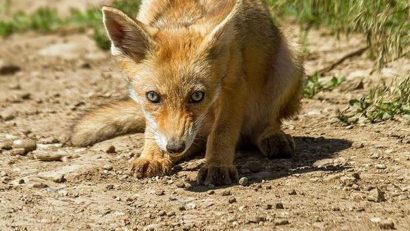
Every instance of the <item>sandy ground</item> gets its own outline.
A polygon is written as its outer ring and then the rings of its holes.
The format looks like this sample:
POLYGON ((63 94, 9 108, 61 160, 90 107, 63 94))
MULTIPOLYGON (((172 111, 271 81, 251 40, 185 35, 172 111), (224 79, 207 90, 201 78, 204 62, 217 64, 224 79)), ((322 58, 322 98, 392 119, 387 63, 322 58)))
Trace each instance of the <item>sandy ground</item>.
MULTIPOLYGON (((220 188, 199 187, 195 182, 197 171, 204 162, 201 157, 179 164, 171 176, 139 180, 130 175, 130 159, 140 154, 143 141, 141 134, 129 135, 102 142, 88 148, 73 148, 67 141, 70 129, 76 118, 89 109, 108 102, 127 97, 125 81, 108 54, 98 49, 88 34, 43 35, 28 33, 0 39, 0 68, 8 67, 0 76, 0 230, 274 230, 374 230, 385 229, 410 230, 410 126, 399 120, 344 127, 335 118, 335 111, 346 107, 350 99, 360 97, 379 77, 390 78, 410 71, 410 60, 402 59, 390 64, 379 73, 370 74, 375 66, 365 55, 348 60, 330 73, 347 76, 347 81, 335 90, 318 94, 314 99, 304 99, 302 111, 298 117, 284 124, 285 131, 295 137, 296 153, 292 159, 269 160, 252 150, 238 150, 236 162, 241 177, 249 178, 249 186, 236 185, 220 188), (363 81, 364 88, 355 88, 357 81, 363 81), (54 159, 47 162, 47 156, 54 159)), ((306 68, 309 74, 363 45, 365 41, 357 36, 339 41, 324 31, 313 31, 308 36, 306 68)), ((73 1, 63 1, 68 5, 73 1)))

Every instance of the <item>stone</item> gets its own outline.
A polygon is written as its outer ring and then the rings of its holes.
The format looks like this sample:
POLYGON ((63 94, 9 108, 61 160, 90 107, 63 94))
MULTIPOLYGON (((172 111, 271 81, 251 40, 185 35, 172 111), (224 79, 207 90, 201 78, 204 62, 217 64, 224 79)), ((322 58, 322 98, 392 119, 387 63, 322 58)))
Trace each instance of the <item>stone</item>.
POLYGON ((230 197, 228 201, 230 204, 233 203, 237 202, 236 201, 236 198, 234 197, 230 197))
POLYGON ((385 164, 377 164, 376 166, 375 164, 376 169, 378 169, 382 170, 387 168, 385 164))
POLYGON ((279 202, 275 204, 275 208, 278 209, 284 209, 284 207, 283 203, 279 202))
POLYGON ((18 149, 24 149, 24 154, 28 154, 27 153, 32 151, 36 149, 37 147, 37 142, 31 139, 18 139, 13 141, 13 148, 18 149))
POLYGON ((222 192, 222 196, 227 196, 231 195, 231 192, 229 190, 225 190, 222 192))
POLYGON ((371 190, 370 191, 367 197, 368 201, 377 202, 381 202, 385 201, 384 192, 382 192, 379 188, 375 188, 371 190))
POLYGON ((248 178, 246 177, 241 177, 239 180, 239 184, 243 186, 248 186, 249 182, 248 178))
POLYGON ((0 141, 0 149, 5 150, 11 150, 12 148, 13 142, 10 140, 4 140, 0 141))
POLYGON ((16 65, 11 63, 7 63, 0 60, 0 75, 13 75, 21 70, 21 67, 20 67, 16 65))
POLYGON ((289 222, 287 219, 278 219, 274 221, 274 224, 278 226, 282 225, 286 225, 290 223, 289 222))
POLYGON ((116 150, 115 146, 111 145, 106 151, 106 153, 113 154, 117 153, 116 152, 116 150))
POLYGON ((395 225, 393 221, 390 219, 385 219, 387 220, 383 220, 379 222, 379 227, 382 229, 395 229, 395 225))

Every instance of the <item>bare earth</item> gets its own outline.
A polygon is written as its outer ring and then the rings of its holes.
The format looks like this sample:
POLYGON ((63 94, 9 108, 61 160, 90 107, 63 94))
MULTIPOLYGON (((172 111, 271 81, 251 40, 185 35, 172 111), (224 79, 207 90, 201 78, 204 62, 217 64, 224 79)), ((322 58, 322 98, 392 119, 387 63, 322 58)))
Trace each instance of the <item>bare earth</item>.
MULTIPOLYGON (((0 39, 0 69, 12 64, 21 69, 0 74, 0 230, 247 230, 374 230, 385 229, 410 230, 410 126, 401 120, 344 127, 335 118, 335 111, 347 107, 349 99, 358 98, 367 91, 370 85, 381 78, 390 78, 410 71, 410 60, 399 59, 381 71, 372 73, 374 65, 366 56, 350 59, 328 75, 339 74, 347 77, 347 81, 335 90, 321 93, 311 100, 303 99, 303 109, 298 117, 284 123, 285 131, 295 137, 297 148, 294 158, 269 160, 252 150, 238 150, 236 162, 241 177, 248 177, 248 186, 237 185, 221 188, 210 188, 196 185, 195 180, 197 171, 204 162, 201 158, 181 163, 169 177, 137 180, 130 174, 129 161, 140 154, 143 141, 141 133, 120 137, 100 143, 88 148, 73 148, 67 143, 70 127, 78 116, 93 107, 127 97, 125 82, 107 53, 98 49, 88 34, 65 34, 43 35, 28 33, 0 39), (28 138, 36 141, 36 150, 26 153, 30 148, 28 138), (26 151, 21 148, 21 142, 26 145, 26 151), (362 80, 363 88, 357 86, 362 80)), ((307 72, 311 73, 364 45, 364 39, 354 35, 350 40, 338 40, 324 31, 313 31, 308 38, 307 72)))

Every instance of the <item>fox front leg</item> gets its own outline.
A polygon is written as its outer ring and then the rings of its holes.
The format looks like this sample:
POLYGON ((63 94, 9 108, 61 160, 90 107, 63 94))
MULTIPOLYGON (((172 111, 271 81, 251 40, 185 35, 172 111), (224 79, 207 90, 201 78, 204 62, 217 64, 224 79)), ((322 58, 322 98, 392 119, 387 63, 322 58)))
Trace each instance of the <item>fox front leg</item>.
POLYGON ((213 129, 209 135, 206 150, 206 156, 205 154, 206 163, 200 170, 197 177, 197 183, 204 185, 226 185, 238 182, 238 173, 234 163, 235 149, 240 135, 240 131, 243 119, 243 107, 241 102, 244 102, 241 95, 238 96, 237 93, 228 91, 223 93, 228 95, 221 97, 221 105, 219 108, 213 129))

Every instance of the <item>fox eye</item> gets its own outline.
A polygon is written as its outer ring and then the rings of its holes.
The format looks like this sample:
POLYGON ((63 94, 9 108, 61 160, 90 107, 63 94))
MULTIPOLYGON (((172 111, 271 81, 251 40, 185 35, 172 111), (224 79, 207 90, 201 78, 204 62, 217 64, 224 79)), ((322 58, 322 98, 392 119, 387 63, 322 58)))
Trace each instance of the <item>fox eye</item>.
POLYGON ((192 103, 198 103, 202 101, 205 95, 206 94, 202 91, 197 91, 193 92, 190 98, 189 102, 192 103))
POLYGON ((150 91, 146 93, 146 97, 150 102, 155 103, 159 103, 160 101, 160 97, 158 93, 154 91, 150 91))

